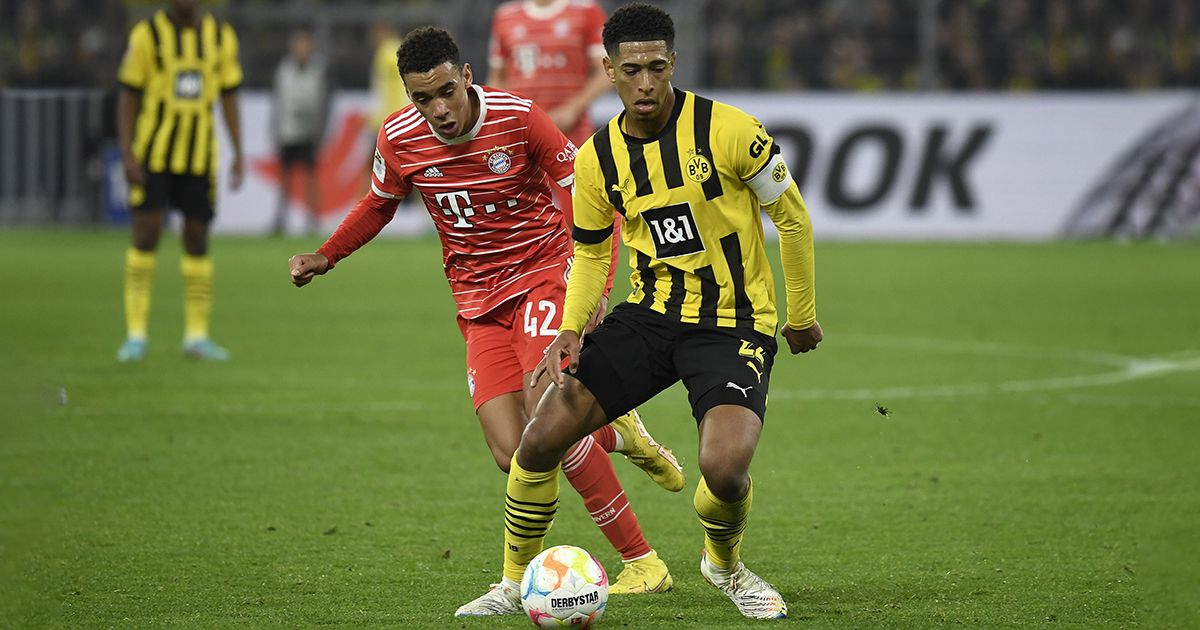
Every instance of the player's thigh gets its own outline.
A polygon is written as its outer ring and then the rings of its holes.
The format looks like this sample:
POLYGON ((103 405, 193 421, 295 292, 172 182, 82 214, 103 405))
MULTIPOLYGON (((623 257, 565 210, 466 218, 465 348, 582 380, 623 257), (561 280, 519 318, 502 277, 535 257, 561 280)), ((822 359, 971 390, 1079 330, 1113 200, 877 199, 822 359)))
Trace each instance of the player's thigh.
POLYGON ((215 179, 210 175, 203 175, 183 174, 185 175, 170 175, 170 186, 167 194, 169 205, 179 209, 187 220, 207 226, 212 220, 214 216, 215 190, 215 179))
POLYGON ((562 320, 562 306, 565 295, 565 260, 563 268, 553 268, 539 274, 528 291, 514 301, 511 344, 519 359, 523 371, 527 410, 530 414, 549 383, 549 377, 536 384, 530 380, 532 373, 544 357, 546 349, 556 336, 562 320))
POLYGON ((129 199, 132 229, 132 243, 135 248, 145 251, 152 251, 156 249, 164 218, 164 212, 168 204, 168 193, 170 185, 170 175, 165 173, 146 173, 143 185, 130 185, 129 199))
POLYGON ((168 173, 156 172, 146 172, 143 185, 131 184, 129 188, 129 207, 133 213, 146 212, 160 212, 165 209, 167 205, 172 176, 168 173))
POLYGON ((646 402, 677 381, 679 377, 671 360, 675 339, 678 335, 677 324, 641 307, 625 304, 616 307, 595 330, 585 336, 578 369, 572 376, 591 392, 610 421, 646 402))
MULTIPOLYGON (((516 393, 520 394, 523 390, 523 373, 520 361, 511 343, 511 318, 500 312, 471 320, 459 317, 458 323, 466 345, 466 365, 468 390, 477 413, 483 404, 501 395, 516 393)), ((524 423, 523 414, 517 420, 520 425, 524 423)))
POLYGON ((751 330, 702 328, 696 327, 680 338, 676 347, 674 362, 687 389, 694 417, 699 423, 709 410, 720 405, 733 405, 750 409, 761 421, 765 415, 772 365, 778 348, 774 338, 751 330))
POLYGON ((529 425, 525 429, 521 437, 520 460, 523 466, 537 470, 545 470, 561 460, 572 445, 608 423, 609 419, 593 394, 580 381, 567 374, 562 385, 549 387, 537 406, 529 425))

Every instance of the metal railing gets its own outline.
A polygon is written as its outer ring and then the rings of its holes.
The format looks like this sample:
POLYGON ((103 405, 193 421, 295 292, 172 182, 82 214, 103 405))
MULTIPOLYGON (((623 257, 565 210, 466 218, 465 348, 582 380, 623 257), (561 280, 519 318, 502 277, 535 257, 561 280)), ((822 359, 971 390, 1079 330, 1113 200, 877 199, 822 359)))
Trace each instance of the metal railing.
POLYGON ((104 150, 108 140, 111 115, 103 92, 96 90, 76 90, 0 89, 0 224, 47 223, 88 223, 98 221, 104 215, 104 150))

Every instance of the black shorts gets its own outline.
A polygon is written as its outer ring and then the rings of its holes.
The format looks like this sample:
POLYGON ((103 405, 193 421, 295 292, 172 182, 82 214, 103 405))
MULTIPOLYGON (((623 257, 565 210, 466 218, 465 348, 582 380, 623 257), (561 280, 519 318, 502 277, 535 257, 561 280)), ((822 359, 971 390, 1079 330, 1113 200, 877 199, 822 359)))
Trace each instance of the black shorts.
POLYGON ((159 211, 169 207, 178 209, 187 217, 210 222, 214 215, 214 198, 215 191, 214 180, 211 175, 199 175, 152 172, 146 174, 144 186, 131 186, 131 209, 136 212, 159 211))
POLYGON ((585 385, 597 399, 609 419, 614 419, 647 401, 680 380, 685 384, 695 420, 699 422, 709 410, 718 405, 731 404, 748 408, 764 419, 770 374, 777 348, 776 339, 752 329, 706 327, 676 321, 640 305, 622 303, 591 333, 585 337, 578 370, 573 376, 585 385))
POLYGON ((280 149, 279 158, 281 163, 285 168, 291 166, 299 164, 310 168, 314 166, 316 151, 315 144, 311 142, 301 143, 283 145, 280 149))

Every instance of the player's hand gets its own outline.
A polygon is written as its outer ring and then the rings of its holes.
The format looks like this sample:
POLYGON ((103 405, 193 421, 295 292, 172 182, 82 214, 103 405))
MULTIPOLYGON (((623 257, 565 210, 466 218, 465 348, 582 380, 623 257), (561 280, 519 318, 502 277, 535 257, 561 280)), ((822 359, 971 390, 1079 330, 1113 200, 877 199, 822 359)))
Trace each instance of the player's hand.
POLYGON ((812 325, 803 329, 795 329, 790 327, 790 325, 785 325, 782 332, 783 336, 787 341, 792 354, 803 353, 807 352, 816 348, 823 338, 823 333, 820 324, 814 321, 812 325))
POLYGON ((240 154, 235 154, 230 167, 230 178, 229 185, 231 190, 235 191, 241 188, 244 177, 244 165, 240 154))
POLYGON ((562 330, 547 348, 544 357, 532 373, 532 382, 537 383, 544 375, 548 375, 555 385, 562 386, 564 378, 562 374, 562 359, 569 358, 567 369, 573 374, 578 367, 581 342, 579 334, 569 330, 562 330))
POLYGON ((123 169, 126 181, 129 185, 144 185, 145 181, 145 171, 143 166, 132 153, 127 153, 122 156, 123 169))
POLYGON ((564 104, 548 111, 547 113, 556 126, 565 133, 574 129, 582 115, 583 110, 571 104, 564 104))
POLYGON ((607 313, 609 302, 607 296, 602 295, 595 311, 585 327, 583 333, 585 335, 591 333, 603 320, 607 313))
POLYGON ((295 286, 301 287, 307 284, 317 275, 321 275, 327 272, 329 267, 329 260, 321 253, 307 253, 292 256, 289 261, 291 280, 295 286))

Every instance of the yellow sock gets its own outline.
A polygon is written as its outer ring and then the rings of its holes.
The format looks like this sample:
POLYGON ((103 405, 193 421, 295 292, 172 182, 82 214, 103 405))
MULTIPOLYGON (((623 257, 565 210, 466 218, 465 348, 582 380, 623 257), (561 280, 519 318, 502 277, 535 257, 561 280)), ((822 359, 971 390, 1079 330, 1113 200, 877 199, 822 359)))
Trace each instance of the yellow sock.
POLYGON ((131 338, 146 339, 148 331, 148 321, 156 259, 155 252, 148 252, 129 247, 126 253, 125 262, 124 293, 127 336, 131 338))
POLYGON ((752 484, 747 490, 747 495, 737 502, 729 503, 722 501, 709 490, 703 477, 700 478, 694 497, 694 507, 701 523, 705 530, 705 548, 710 562, 720 568, 730 568, 738 561, 740 554, 740 547, 752 501, 752 484))
POLYGON ((504 576, 520 583, 527 564, 542 550, 544 537, 551 525, 558 505, 560 466, 546 472, 527 471, 520 467, 515 453, 510 466, 504 515, 505 527, 504 576))
POLYGON ((185 342, 208 338, 209 333, 209 324, 212 307, 213 265, 210 256, 194 256, 183 254, 181 265, 184 287, 185 335, 185 342))

